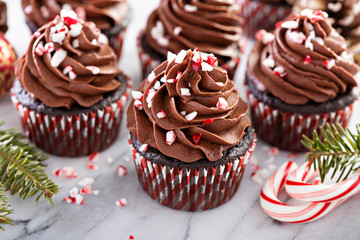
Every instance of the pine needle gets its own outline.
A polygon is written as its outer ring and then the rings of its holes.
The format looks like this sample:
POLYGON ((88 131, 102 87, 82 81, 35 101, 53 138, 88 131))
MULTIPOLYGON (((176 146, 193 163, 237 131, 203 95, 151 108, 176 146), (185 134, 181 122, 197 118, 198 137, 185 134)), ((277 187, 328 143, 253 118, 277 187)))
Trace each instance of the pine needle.
POLYGON ((8 201, 8 199, 5 193, 5 191, 2 184, 0 182, 0 229, 5 230, 3 226, 2 226, 3 224, 14 225, 14 221, 10 218, 9 219, 8 215, 13 213, 14 211, 8 201))
POLYGON ((320 133, 314 130, 313 141, 304 135, 303 136, 302 144, 310 151, 307 154, 307 161, 310 161, 310 167, 314 164, 314 168, 319 170, 319 175, 323 184, 326 176, 333 171, 331 178, 332 179, 338 174, 337 182, 344 180, 359 169, 359 166, 355 166, 360 163, 360 124, 356 126, 357 132, 356 134, 351 133, 349 129, 343 129, 340 124, 333 124, 331 125, 327 123, 326 128, 320 127, 320 133))

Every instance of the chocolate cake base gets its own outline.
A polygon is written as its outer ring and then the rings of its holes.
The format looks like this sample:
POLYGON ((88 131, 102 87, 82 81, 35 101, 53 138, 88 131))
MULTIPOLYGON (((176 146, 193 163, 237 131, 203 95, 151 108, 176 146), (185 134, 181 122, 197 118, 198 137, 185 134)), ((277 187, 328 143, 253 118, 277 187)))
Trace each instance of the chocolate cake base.
POLYGON ((88 112, 103 108, 110 105, 112 103, 121 98, 121 97, 125 92, 127 88, 127 81, 128 77, 124 74, 122 74, 117 77, 118 81, 122 83, 119 89, 113 92, 104 95, 104 99, 92 106, 87 108, 81 106, 76 103, 72 105, 71 109, 66 109, 65 107, 57 108, 52 108, 45 105, 39 100, 34 100, 21 84, 19 80, 15 80, 12 90, 19 102, 24 106, 37 112, 46 114, 51 115, 68 116, 76 114, 80 114, 86 112, 88 112))
POLYGON ((223 157, 216 161, 211 162, 206 159, 201 159, 195 162, 190 163, 186 163, 174 158, 167 156, 163 154, 158 150, 154 148, 149 146, 145 153, 138 150, 142 144, 136 139, 134 135, 130 132, 130 138, 133 146, 136 150, 138 152, 144 157, 149 160, 157 164, 160 164, 172 167, 193 169, 196 168, 207 168, 220 165, 225 164, 235 159, 239 159, 241 156, 247 152, 252 144, 255 137, 254 134, 255 130, 251 127, 245 129, 245 133, 243 137, 239 143, 223 152, 223 157))

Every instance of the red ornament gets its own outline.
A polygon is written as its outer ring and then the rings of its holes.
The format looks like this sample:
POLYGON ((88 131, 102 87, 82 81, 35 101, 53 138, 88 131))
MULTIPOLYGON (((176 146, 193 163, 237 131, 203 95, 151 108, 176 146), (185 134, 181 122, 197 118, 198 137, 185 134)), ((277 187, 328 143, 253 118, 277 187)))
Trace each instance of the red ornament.
POLYGON ((214 122, 214 119, 210 118, 207 119, 202 123, 206 124, 210 124, 214 122))
POLYGON ((195 133, 193 136, 193 140, 195 145, 198 145, 200 140, 202 136, 202 134, 200 133, 195 133))

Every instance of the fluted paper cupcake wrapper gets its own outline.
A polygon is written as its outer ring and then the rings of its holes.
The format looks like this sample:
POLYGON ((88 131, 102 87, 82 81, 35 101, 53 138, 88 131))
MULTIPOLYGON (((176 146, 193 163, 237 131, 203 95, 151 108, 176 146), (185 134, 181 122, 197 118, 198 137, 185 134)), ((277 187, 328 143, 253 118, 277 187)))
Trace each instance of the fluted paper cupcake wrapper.
POLYGON ((225 203, 231 199, 238 189, 243 173, 256 144, 256 137, 249 149, 241 158, 230 161, 229 163, 207 168, 184 168, 172 167, 155 163, 142 156, 134 149, 130 139, 129 142, 137 172, 138 178, 141 185, 144 190, 150 197, 163 205, 174 209, 190 211, 201 211, 217 207, 225 203))
POLYGON ((285 6, 277 5, 265 2, 250 0, 239 0, 241 10, 240 14, 244 19, 246 24, 244 26, 244 31, 245 35, 249 37, 254 38, 257 31, 261 29, 265 29, 267 31, 271 31, 275 29, 275 25, 276 23, 285 19, 291 13, 292 9, 290 6, 285 6))
POLYGON ((271 145, 278 147, 282 149, 297 152, 302 152, 307 150, 301 143, 302 137, 303 134, 312 139, 313 131, 318 130, 320 126, 325 127, 326 123, 338 123, 345 127, 348 125, 353 109, 353 104, 347 106, 343 109, 327 113, 311 114, 302 114, 287 112, 283 112, 268 105, 258 99, 248 90, 247 94, 249 101, 251 113, 252 123, 256 131, 258 137, 271 145))
POLYGON ((122 97, 108 106, 99 109, 78 114, 74 114, 66 116, 52 115, 35 111, 21 104, 13 93, 11 97, 19 116, 26 136, 39 148, 48 153, 60 156, 73 157, 85 156, 95 152, 101 151, 109 147, 116 139, 118 135, 123 113, 129 97, 132 86, 128 78, 126 91, 122 97))
MULTIPOLYGON (((144 79, 158 66, 162 63, 158 60, 154 58, 143 49, 141 41, 141 38, 145 32, 143 29, 142 31, 140 31, 137 37, 137 42, 138 54, 142 68, 143 78, 144 79)), ((236 69, 240 61, 240 57, 236 57, 238 58, 233 58, 228 61, 220 66, 219 66, 227 71, 229 77, 232 81, 235 74, 236 69)), ((245 44, 245 41, 244 43, 241 44, 245 44)))
POLYGON ((117 56, 117 59, 121 59, 120 58, 122 51, 123 44, 127 30, 127 28, 123 28, 118 34, 112 35, 111 36, 107 36, 109 40, 109 44, 115 52, 117 56))

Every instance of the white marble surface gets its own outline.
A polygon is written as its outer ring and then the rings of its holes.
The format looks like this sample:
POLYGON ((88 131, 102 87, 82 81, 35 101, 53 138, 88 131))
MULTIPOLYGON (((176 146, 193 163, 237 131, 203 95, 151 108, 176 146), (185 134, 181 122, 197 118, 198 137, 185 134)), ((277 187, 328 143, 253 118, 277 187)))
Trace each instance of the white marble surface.
MULTIPOLYGON (((360 195, 353 197, 325 217, 315 222, 307 224, 286 224, 275 221, 268 217, 262 210, 259 203, 259 195, 261 186, 250 179, 251 168, 247 168, 238 192, 230 202, 213 210, 193 213, 173 210, 162 206, 153 200, 143 191, 138 182, 133 163, 124 161, 124 156, 131 156, 126 141, 127 132, 123 123, 119 138, 112 147, 101 153, 101 160, 98 164, 100 170, 92 171, 87 169, 87 157, 68 159, 51 156, 47 163, 47 172, 61 188, 61 192, 54 197, 55 208, 47 200, 41 200, 38 205, 31 198, 23 201, 11 196, 10 201, 16 210, 12 216, 16 221, 15 226, 7 226, 5 232, 0 231, 0 239, 128 239, 131 234, 137 239, 155 239, 159 240, 180 239, 281 239, 360 239, 360 208, 359 203, 360 195), (63 198, 83 177, 91 177, 96 178, 92 188, 100 190, 99 196, 85 196, 85 203, 81 206, 64 202, 63 198), (71 180, 63 178, 57 178, 52 174, 53 170, 64 166, 73 166, 78 173, 78 178, 71 180), (122 164, 128 168, 128 175, 120 178, 116 174, 116 168, 118 164, 122 164), (125 198, 129 201, 127 206, 120 208, 113 203, 121 198, 125 198), (112 165, 107 164, 105 160, 107 156, 112 156, 115 160, 112 165)), ((146 19, 151 10, 156 7, 158 0, 135 0, 130 1, 134 11, 133 20, 128 31, 120 67, 133 78, 135 87, 140 83, 140 66, 137 57, 135 38, 138 31, 145 26, 146 19)), ((27 47, 30 36, 20 9, 20 0, 7 0, 8 12, 9 31, 6 35, 7 39, 12 43, 19 55, 23 54, 27 47)), ((0 100, 0 117, 6 121, 5 127, 12 127, 20 131, 21 126, 8 95, 0 100)), ((260 165, 265 167, 268 156, 269 146, 259 141, 254 155, 259 161, 260 165)), ((275 165, 280 166, 287 158, 288 152, 282 152, 275 157, 275 165)), ((355 122, 360 123, 360 112, 357 107, 351 123, 353 129, 355 122)), ((300 164, 305 160, 305 156, 301 155, 293 159, 300 164)), ((241 88, 241 71, 237 73, 237 86, 241 88)))

